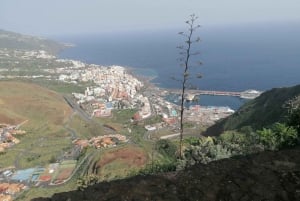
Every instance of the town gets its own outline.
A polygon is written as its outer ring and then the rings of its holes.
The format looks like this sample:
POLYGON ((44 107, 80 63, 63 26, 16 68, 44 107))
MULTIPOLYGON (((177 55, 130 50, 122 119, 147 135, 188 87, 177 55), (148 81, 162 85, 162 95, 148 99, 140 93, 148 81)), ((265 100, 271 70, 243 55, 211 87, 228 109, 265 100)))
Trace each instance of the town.
POLYGON ((24 131, 17 128, 21 125, 15 125, 1 124, 0 122, 0 153, 4 152, 5 150, 5 149, 9 148, 14 145, 20 143, 20 142, 21 141, 14 136, 21 135, 27 134, 26 133, 26 131, 24 131))
MULTIPOLYGON (((11 79, 29 79, 38 80, 40 79, 52 81, 63 84, 78 85, 84 83, 84 88, 80 91, 73 92, 69 95, 65 95, 67 103, 77 112, 83 114, 88 120, 95 119, 112 118, 114 110, 122 110, 131 109, 136 111, 132 116, 130 121, 137 124, 151 118, 157 121, 147 124, 143 124, 146 131, 144 135, 144 140, 150 140, 178 137, 180 115, 179 117, 180 106, 165 98, 172 93, 166 89, 159 88, 144 78, 142 79, 132 73, 132 70, 119 66, 104 66, 92 64, 87 64, 80 61, 63 59, 59 59, 43 50, 32 51, 0 49, 0 57, 8 68, 0 68, 1 74, 0 79, 4 80, 11 79), (32 65, 32 61, 36 61, 34 70, 23 67, 32 65)), ((19 169, 13 165, 8 167, 2 167, 0 170, 0 200, 12 200, 18 197, 20 193, 29 189, 33 186, 53 186, 62 185, 71 179, 81 166, 89 160, 91 155, 82 156, 82 152, 88 147, 99 149, 109 149, 132 141, 124 135, 119 134, 112 128, 114 132, 88 139, 72 138, 72 146, 59 157, 51 159, 51 163, 45 166, 38 166, 25 169, 19 169)), ((208 126, 213 124, 218 120, 232 114, 234 111, 227 107, 204 107, 196 104, 187 106, 184 112, 184 118, 186 123, 191 123, 196 126, 191 127, 196 132, 202 126, 208 126)), ((0 153, 10 152, 9 148, 21 142, 17 136, 25 135, 27 132, 19 129, 26 121, 16 125, 11 125, 0 122, 0 153)), ((129 133, 131 132, 130 128, 127 128, 129 133)), ((30 156, 27 160, 31 160, 30 156)))
MULTIPOLYGON (((82 83, 89 83, 82 93, 72 92, 73 96, 79 106, 84 110, 92 117, 110 117, 112 109, 121 109, 136 108, 139 110, 133 119, 140 120, 153 116, 158 115, 162 116, 162 121, 169 125, 178 122, 178 116, 179 106, 166 100, 165 96, 173 92, 166 89, 161 89, 146 81, 140 80, 124 67, 118 66, 104 66, 93 64, 87 64, 80 61, 65 59, 59 59, 43 50, 35 51, 16 50, 12 51, 7 49, 2 49, 0 52, 0 58, 9 58, 7 62, 14 66, 12 69, 0 69, 2 72, 9 71, 1 75, 0 79, 11 79, 15 78, 38 79, 42 78, 50 80, 55 80, 64 83, 71 83, 75 84, 82 83), (38 60, 40 64, 38 72, 29 72, 25 75, 20 75, 14 72, 22 71, 20 64, 31 60, 38 60), (12 62, 15 59, 22 60, 12 62)), ((225 117, 235 112, 229 108, 207 107, 203 107, 199 105, 192 105, 185 110, 185 115, 188 119, 192 119, 206 126, 213 124, 215 121, 225 117)))
MULTIPOLYGON (((88 157, 84 157, 79 163, 78 161, 80 154, 85 148, 90 147, 94 147, 95 149, 104 148, 114 147, 122 143, 128 142, 125 136, 118 134, 112 134, 110 135, 98 136, 88 140, 80 139, 76 139, 72 142, 74 145, 71 151, 65 152, 61 159, 53 162, 44 167, 40 166, 26 169, 18 169, 14 166, 6 167, 0 169, 0 200, 13 200, 18 196, 24 191, 28 189, 32 186, 54 186, 61 185, 69 181, 83 163, 87 161, 88 157)), ((18 130, 16 126, 1 124, 1 139, 5 139, 5 141, 11 139, 11 133, 16 134, 16 133, 21 134, 27 133, 24 131, 18 130)), ((7 144, 3 141, 0 145, 3 147, 7 144)), ((11 144, 16 140, 12 140, 11 144)), ((0 152, 4 154, 4 150, 0 152)))

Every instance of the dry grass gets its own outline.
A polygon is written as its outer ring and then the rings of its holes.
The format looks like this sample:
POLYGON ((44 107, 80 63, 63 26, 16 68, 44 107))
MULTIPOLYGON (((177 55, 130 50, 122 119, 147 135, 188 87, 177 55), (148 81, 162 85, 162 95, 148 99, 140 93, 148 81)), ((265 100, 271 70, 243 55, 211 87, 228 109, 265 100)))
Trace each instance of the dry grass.
POLYGON ((125 177, 133 171, 140 169, 146 165, 148 158, 147 154, 144 149, 136 146, 130 145, 122 147, 118 147, 114 149, 102 152, 99 160, 95 162, 95 167, 94 171, 99 175, 101 179, 105 180, 109 180, 117 178, 121 178, 125 177))
POLYGON ((21 143, 7 150, 6 154, 0 156, 0 166, 4 166, 13 165, 17 162, 18 165, 23 168, 47 164, 53 154, 55 156, 61 154, 62 150, 70 146, 71 141, 65 138, 69 136, 63 125, 68 121, 68 119, 72 111, 68 104, 64 101, 63 97, 55 92, 49 90, 33 84, 19 82, 1 81, 0 84, 0 97, 1 101, 0 114, 0 123, 18 124, 26 120, 29 120, 20 127, 28 133, 26 135, 19 137, 21 143))
POLYGON ((137 147, 129 146, 125 147, 123 147, 119 149, 109 151, 102 156, 100 160, 97 164, 96 168, 100 168, 103 167, 108 164, 111 163, 116 160, 120 160, 123 161, 129 165, 140 167, 141 167, 145 164, 146 160, 146 158, 145 154, 143 150, 137 147))
POLYGON ((33 123, 37 122, 46 121, 50 124, 62 125, 67 119, 71 112, 70 108, 64 101, 61 95, 47 89, 41 87, 37 85, 25 83, 17 82, 2 81, 0 84, 1 108, 0 111, 0 121, 13 124, 18 123, 27 119, 33 121, 33 123))

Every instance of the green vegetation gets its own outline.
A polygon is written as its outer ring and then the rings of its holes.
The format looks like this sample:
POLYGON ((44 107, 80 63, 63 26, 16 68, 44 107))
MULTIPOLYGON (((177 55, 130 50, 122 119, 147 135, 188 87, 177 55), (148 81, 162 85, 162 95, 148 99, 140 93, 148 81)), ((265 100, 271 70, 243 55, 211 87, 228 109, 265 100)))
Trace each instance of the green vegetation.
MULTIPOLYGON (((207 129, 205 136, 206 135, 214 136, 219 135, 225 131, 232 130, 240 130, 244 127, 250 127, 254 130, 261 129, 264 127, 268 127, 277 122, 285 122, 287 117, 289 113, 289 105, 291 100, 295 106, 300 104, 300 100, 294 98, 299 96, 300 92, 300 85, 292 87, 278 88, 270 90, 265 92, 257 98, 248 102, 244 105, 236 112, 232 115, 220 121, 211 127, 207 129)), ((294 114, 297 115, 297 113, 294 114)))
POLYGON ((263 128, 254 132, 250 127, 245 127, 240 130, 244 132, 231 131, 227 131, 216 137, 203 137, 199 139, 193 137, 185 140, 186 148, 184 151, 184 158, 179 163, 178 168, 182 168, 198 163, 207 163, 211 161, 238 155, 245 155, 260 152, 266 150, 278 150, 293 147, 300 144, 300 132, 296 129, 300 126, 298 105, 296 110, 295 109, 289 114, 285 123, 281 123, 277 122, 268 127, 263 128))
POLYGON ((177 151, 178 147, 172 141, 164 139, 155 142, 152 148, 152 153, 151 160, 144 168, 140 170, 137 174, 143 174, 141 175, 148 174, 153 174, 161 172, 167 172, 174 171, 176 170, 177 162, 177 151))
POLYGON ((162 139, 155 142, 155 148, 158 152, 159 153, 165 157, 171 160, 175 160, 176 158, 177 146, 171 141, 166 139, 162 139))
POLYGON ((49 40, 44 39, 36 37, 29 36, 16 33, 2 30, 0 28, 0 48, 16 49, 33 50, 44 50, 51 53, 57 53, 62 50, 65 46, 65 45, 49 40))
POLYGON ((143 138, 146 131, 144 127, 145 122, 131 122, 133 116, 137 111, 137 109, 126 109, 122 110, 114 110, 111 118, 98 118, 95 120, 106 126, 112 128, 121 134, 125 135, 131 139, 134 143, 141 145, 143 144, 143 138))
POLYGON ((88 139, 97 136, 106 134, 105 133, 105 132, 102 125, 98 123, 95 121, 91 121, 87 122, 82 119, 78 114, 74 114, 76 115, 73 115, 68 124, 68 128, 72 129, 76 134, 75 138, 88 139))
POLYGON ((86 188, 91 185, 93 185, 99 182, 100 179, 98 175, 92 174, 88 174, 90 175, 86 175, 77 179, 77 189, 82 191, 86 188))
MULTIPOLYGON (((21 200, 28 200, 35 197, 50 196, 54 193, 77 189, 77 178, 84 178, 85 173, 87 173, 85 180, 90 184, 94 169, 91 171, 92 164, 99 164, 98 173, 97 177, 101 180, 109 180, 127 177, 132 172, 137 172, 144 167, 148 160, 148 156, 147 151, 151 150, 151 143, 143 141, 145 130, 144 126, 145 122, 139 123, 132 123, 131 119, 137 111, 136 109, 121 110, 114 110, 111 118, 95 118, 89 121, 82 119, 79 114, 74 113, 61 94, 69 94, 73 92, 83 93, 87 86, 92 86, 93 82, 75 83, 63 83, 57 80, 59 74, 53 71, 52 67, 59 68, 71 64, 58 62, 54 58, 50 59, 46 59, 28 56, 30 50, 38 50, 43 49, 50 53, 56 53, 60 49, 51 46, 47 41, 2 31, 0 31, 0 35, 6 37, 6 42, 1 42, 4 37, 0 37, 0 48, 6 48, 3 52, 10 56, 5 56, 1 57, 0 65, 1 75, 5 77, 6 81, 2 80, 0 84, 0 123, 4 122, 9 123, 14 125, 22 122, 28 120, 26 124, 22 125, 22 129, 27 131, 26 135, 18 137, 21 142, 0 155, 0 167, 5 167, 13 165, 18 169, 29 168, 39 166, 44 166, 59 160, 73 148, 72 139, 77 138, 88 139, 95 136, 117 132, 126 135, 132 144, 126 145, 119 145, 114 149, 109 149, 104 151, 100 151, 90 148, 81 153, 79 160, 87 158, 84 164, 79 168, 79 172, 68 183, 58 187, 51 187, 50 189, 42 187, 33 187, 23 193, 18 199, 21 200), (19 42, 14 42, 15 38, 20 38, 19 42), (17 76, 25 76, 20 78, 17 76)), ((152 124, 159 122, 160 118, 152 118, 147 121, 152 124)), ((161 155, 159 160, 163 160, 163 155, 161 155)))
MULTIPOLYGON (((73 92, 83 92, 86 87, 94 84, 92 82, 80 83, 65 83, 55 80, 59 75, 51 72, 51 66, 62 67, 60 63, 52 59, 47 60, 10 57, 0 61, 1 75, 11 75, 15 76, 34 75, 52 76, 51 81, 44 78, 27 79, 22 77, 21 82, 0 81, 0 123, 4 122, 16 125, 22 122, 27 121, 21 128, 28 132, 23 136, 18 136, 21 142, 0 155, 0 167, 15 165, 17 169, 46 165, 55 162, 74 146, 71 142, 74 138, 88 139, 95 136, 113 133, 119 133, 128 137, 129 143, 106 149, 98 150, 91 147, 85 149, 76 159, 82 164, 74 177, 64 185, 49 188, 41 187, 34 187, 20 195, 19 200, 28 200, 35 197, 50 196, 54 193, 85 188, 100 181, 109 181, 139 174, 151 174, 176 170, 198 163, 205 163, 234 156, 250 154, 266 150, 278 150, 296 146, 300 141, 300 85, 289 88, 274 89, 266 92, 256 99, 249 102, 233 115, 207 130, 207 135, 215 135, 219 137, 191 137, 183 138, 183 128, 185 136, 198 135, 202 127, 198 125, 181 120, 181 125, 180 147, 176 146, 178 141, 165 140, 149 141, 144 125, 159 123, 161 119, 160 115, 137 122, 131 120, 138 109, 114 110, 112 116, 108 118, 95 118, 91 120, 83 120, 80 115, 75 114, 60 94, 69 94, 73 92), (180 154, 181 159, 177 159, 180 154)), ((42 49, 54 53, 60 50, 61 45, 44 40, 23 36, 0 30, 0 43, 0 47, 4 46, 12 49, 35 50, 42 49), (15 43, 15 38, 22 38, 15 43), (6 43, 1 41, 6 37, 6 43)), ((189 56, 194 55, 190 50, 191 45, 194 41, 190 38, 197 27, 193 25, 196 18, 193 14, 187 23, 190 27, 188 35, 182 34, 187 37, 186 46, 181 47, 184 65, 182 100, 187 87, 186 82, 189 77, 189 56)), ((151 133, 152 139, 158 139, 162 135, 172 134, 178 130, 164 129, 151 133)), ((57 177, 63 177, 62 170, 75 168, 76 161, 72 161, 71 165, 61 169, 57 177)))
POLYGON ((89 183, 90 175, 97 175, 97 182, 102 181, 108 181, 127 177, 130 175, 135 174, 144 167, 148 160, 147 154, 143 148, 135 145, 129 144, 123 144, 125 145, 120 145, 116 147, 107 149, 102 149, 95 151, 88 164, 88 167, 85 173, 80 178, 79 185, 79 189, 81 184, 89 183))
MULTIPOLYGON (((290 112, 287 119, 287 125, 291 127, 292 127, 297 130, 298 134, 300 133, 300 103, 297 103, 299 104, 295 107, 292 105, 293 106, 289 106, 291 107, 290 112)), ((297 98, 300 99, 300 96, 297 98)))
POLYGON ((264 128, 261 130, 257 131, 259 138, 262 143, 266 148, 267 149, 273 150, 277 150, 282 148, 295 146, 297 144, 298 140, 297 130, 293 127, 289 127, 285 124, 280 123, 276 123, 270 128, 264 128))
POLYGON ((21 142, 10 149, 4 155, 0 156, 2 168, 13 164, 23 168, 39 165, 47 164, 50 159, 53 155, 61 153, 61 150, 70 147, 70 141, 67 137, 69 136, 68 132, 64 129, 64 125, 67 121, 71 111, 70 107, 65 103, 62 97, 54 92, 32 84, 27 84, 19 82, 7 82, 1 81, 0 88, 1 100, 2 104, 0 110, 0 122, 3 122, 15 125, 24 122, 21 128, 27 132, 24 136, 18 136, 21 142))
POLYGON ((144 120, 145 125, 149 125, 159 123, 162 121, 162 117, 159 115, 155 116, 153 116, 144 120))
POLYGON ((133 174, 131 175, 137 175, 135 174, 144 175, 155 174, 164 172, 168 172, 175 171, 176 169, 176 163, 172 162, 163 162, 155 161, 151 164, 147 164, 144 169, 139 170, 141 171, 136 172, 133 174))
POLYGON ((53 80, 48 80, 40 78, 29 81, 28 79, 24 79, 21 81, 27 82, 31 82, 35 84, 37 84, 44 87, 57 92, 60 93, 64 94, 79 93, 83 93, 86 88, 86 87, 91 86, 91 84, 90 82, 74 83, 62 83, 61 81, 53 80))
POLYGON ((245 155, 260 152, 266 150, 278 150, 293 147, 299 145, 300 141, 300 85, 294 87, 275 89, 266 92, 254 100, 247 103, 233 115, 221 121, 207 130, 206 134, 219 135, 216 137, 203 137, 199 138, 193 137, 185 139, 185 147, 183 160, 179 161, 178 169, 198 163, 207 163, 211 161, 238 155, 245 155))
POLYGON ((115 122, 122 124, 129 124, 131 119, 132 119, 133 115, 138 111, 135 109, 126 109, 124 110, 114 110, 113 112, 113 116, 112 120, 115 122))
MULTIPOLYGON (((77 164, 82 163, 82 161, 84 165, 80 166, 79 168, 72 178, 68 181, 62 185, 54 186, 48 187, 50 186, 31 186, 30 189, 26 190, 19 195, 16 200, 23 201, 28 201, 38 197, 51 197, 53 194, 61 192, 66 192, 74 190, 78 189, 77 188, 77 182, 80 177, 85 173, 86 166, 86 162, 85 157, 80 157, 78 160, 77 164)), ((87 156, 91 156, 90 155, 94 149, 88 149, 84 151, 86 152, 87 156)), ((67 165, 74 166, 72 165, 75 161, 67 161, 64 166, 69 166, 67 165)))
POLYGON ((40 186, 38 187, 34 187, 34 186, 27 190, 22 193, 16 200, 21 201, 29 201, 33 199, 33 198, 42 197, 51 197, 53 194, 61 192, 66 192, 70 191, 75 190, 77 189, 76 180, 77 182, 78 175, 75 175, 71 180, 63 185, 55 186, 50 187, 52 188, 40 186))

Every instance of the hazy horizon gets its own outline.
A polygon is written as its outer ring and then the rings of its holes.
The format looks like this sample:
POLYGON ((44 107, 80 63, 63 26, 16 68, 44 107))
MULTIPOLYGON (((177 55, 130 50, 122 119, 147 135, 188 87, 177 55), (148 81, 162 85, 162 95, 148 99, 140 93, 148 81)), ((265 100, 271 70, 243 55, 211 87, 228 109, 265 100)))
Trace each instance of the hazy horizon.
POLYGON ((119 1, 107 0, 91 0, 83 2, 79 1, 67 0, 62 1, 56 0, 49 1, 31 0, 22 1, 16 0, 2 0, 0 3, 0 29, 18 32, 26 34, 46 36, 51 35, 83 34, 92 33, 101 33, 122 32, 178 29, 182 27, 190 14, 195 13, 199 18, 198 23, 205 27, 240 26, 255 24, 295 23, 300 22, 300 4, 295 0, 284 1, 280 0, 276 1, 266 0, 262 1, 256 0, 249 2, 242 2, 238 0, 229 0, 225 2, 210 2, 202 0, 190 0, 188 3, 180 0, 165 0, 158 2, 147 0, 142 1, 132 0, 119 1))

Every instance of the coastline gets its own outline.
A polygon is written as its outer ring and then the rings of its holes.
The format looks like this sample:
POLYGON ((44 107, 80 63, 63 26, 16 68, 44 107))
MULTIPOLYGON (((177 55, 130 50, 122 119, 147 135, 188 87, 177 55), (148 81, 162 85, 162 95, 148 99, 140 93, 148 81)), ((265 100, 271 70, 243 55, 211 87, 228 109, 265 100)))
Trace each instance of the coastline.
POLYGON ((135 77, 141 80, 142 81, 149 82, 153 84, 155 83, 151 82, 159 76, 156 75, 150 75, 142 72, 144 71, 144 72, 148 70, 149 69, 142 69, 133 67, 125 66, 121 66, 126 69, 126 71, 135 77))
MULTIPOLYGON (((174 90, 179 90, 181 89, 176 87, 174 88, 170 88, 161 86, 161 83, 156 83, 157 79, 159 77, 155 69, 144 68, 134 67, 123 65, 115 64, 116 66, 120 66, 125 69, 125 71, 132 75, 134 77, 135 77, 142 82, 148 87, 159 89, 162 91, 170 92, 174 90)), ((239 108, 240 106, 244 104, 244 101, 243 101, 236 97, 219 97, 215 96, 201 95, 200 100, 201 98, 200 104, 204 106, 227 106, 235 110, 239 108)), ((113 65, 103 65, 98 63, 100 62, 83 62, 87 65, 93 65, 92 63, 96 63, 95 65, 104 67, 115 66, 113 65)), ((82 61, 82 59, 76 59, 76 56, 72 58, 72 55, 69 55, 69 58, 61 55, 60 53, 59 58, 63 59, 64 58, 68 58, 67 60, 77 60, 82 61)), ((73 46, 78 48, 80 46, 78 45, 73 46)), ((73 48, 74 47, 69 47, 69 48, 73 48)))

